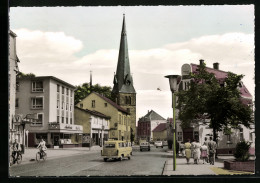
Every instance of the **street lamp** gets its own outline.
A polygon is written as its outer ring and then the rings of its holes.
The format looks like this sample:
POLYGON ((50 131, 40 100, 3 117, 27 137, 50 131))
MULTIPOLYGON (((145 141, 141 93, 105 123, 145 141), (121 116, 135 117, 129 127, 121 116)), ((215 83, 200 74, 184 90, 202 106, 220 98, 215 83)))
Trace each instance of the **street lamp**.
POLYGON ((175 113, 175 107, 176 101, 174 93, 177 91, 178 87, 178 80, 182 79, 181 78, 181 76, 177 75, 166 75, 168 76, 164 76, 169 79, 170 88, 172 93, 172 100, 173 116, 173 169, 175 172, 176 168, 176 130, 175 113))

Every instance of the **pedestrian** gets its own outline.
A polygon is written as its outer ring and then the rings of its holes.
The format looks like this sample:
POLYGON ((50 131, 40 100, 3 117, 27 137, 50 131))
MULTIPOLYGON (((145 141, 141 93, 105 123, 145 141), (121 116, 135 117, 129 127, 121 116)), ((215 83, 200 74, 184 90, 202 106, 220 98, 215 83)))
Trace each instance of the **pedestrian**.
POLYGON ((206 136, 205 139, 204 143, 207 147, 207 152, 208 150, 207 155, 206 162, 209 163, 209 144, 208 146, 209 142, 206 136))
POLYGON ((187 141, 184 145, 186 158, 187 164, 189 164, 189 161, 191 157, 191 146, 190 139, 187 139, 187 141))
POLYGON ((209 146, 209 161, 211 165, 214 165, 215 159, 216 150, 217 146, 215 141, 213 141, 212 137, 210 137, 209 146))
POLYGON ((207 163, 208 155, 208 148, 205 142, 204 142, 200 149, 201 149, 201 157, 203 160, 203 164, 204 164, 206 160, 207 163))
POLYGON ((196 139, 193 144, 193 152, 194 164, 198 164, 200 159, 200 152, 201 144, 200 144, 198 139, 196 139))
POLYGON ((14 143, 12 145, 12 155, 15 160, 18 156, 21 150, 21 146, 17 139, 15 139, 14 143))
POLYGON ((180 145, 180 152, 182 157, 186 156, 185 155, 185 151, 184 142, 181 142, 180 145))
POLYGON ((192 143, 191 141, 191 156, 193 159, 194 155, 194 149, 196 141, 196 139, 193 139, 192 143))

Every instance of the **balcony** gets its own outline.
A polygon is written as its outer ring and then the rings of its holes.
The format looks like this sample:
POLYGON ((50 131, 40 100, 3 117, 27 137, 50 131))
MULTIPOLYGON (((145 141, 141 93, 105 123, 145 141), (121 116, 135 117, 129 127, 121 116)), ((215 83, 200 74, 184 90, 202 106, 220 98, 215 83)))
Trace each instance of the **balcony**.
POLYGON ((82 133, 83 131, 83 127, 82 125, 78 125, 66 124, 54 122, 50 122, 49 124, 49 128, 47 129, 57 132, 65 132, 78 133, 82 133))

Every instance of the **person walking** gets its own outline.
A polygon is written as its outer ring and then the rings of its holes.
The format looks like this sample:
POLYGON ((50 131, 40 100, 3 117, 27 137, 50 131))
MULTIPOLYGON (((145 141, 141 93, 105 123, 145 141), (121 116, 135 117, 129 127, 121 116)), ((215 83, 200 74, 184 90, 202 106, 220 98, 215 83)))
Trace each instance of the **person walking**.
POLYGON ((189 164, 189 161, 191 157, 191 146, 190 139, 187 139, 187 141, 184 145, 186 158, 187 164, 189 164))
POLYGON ((191 143, 191 157, 194 158, 194 151, 196 140, 197 139, 193 139, 193 141, 191 143))
POLYGON ((215 140, 214 142, 211 136, 210 139, 208 146, 209 144, 209 161, 211 165, 214 165, 215 159, 216 150, 217 146, 215 140))
POLYGON ((180 145, 180 152, 182 157, 186 156, 185 155, 185 151, 184 142, 181 142, 180 145))
POLYGON ((209 163, 209 142, 207 137, 205 137, 205 139, 204 143, 207 147, 207 155, 206 162, 209 163))
POLYGON ((203 161, 203 165, 204 164, 206 160, 207 163, 208 159, 207 161, 208 157, 208 147, 205 142, 204 143, 201 147, 200 149, 201 151, 201 157, 203 161))
POLYGON ((198 164, 200 159, 200 151, 201 145, 198 140, 198 139, 194 141, 193 146, 193 152, 194 164, 198 164))

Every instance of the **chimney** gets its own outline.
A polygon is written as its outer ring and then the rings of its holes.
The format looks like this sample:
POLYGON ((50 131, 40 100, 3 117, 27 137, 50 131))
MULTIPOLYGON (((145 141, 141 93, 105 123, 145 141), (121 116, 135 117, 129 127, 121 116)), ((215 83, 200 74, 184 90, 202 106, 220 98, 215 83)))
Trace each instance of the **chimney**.
POLYGON ((202 59, 198 60, 200 61, 200 66, 204 64, 204 60, 202 59))
POLYGON ((219 70, 219 63, 215 62, 217 63, 213 63, 213 67, 214 69, 219 70))

